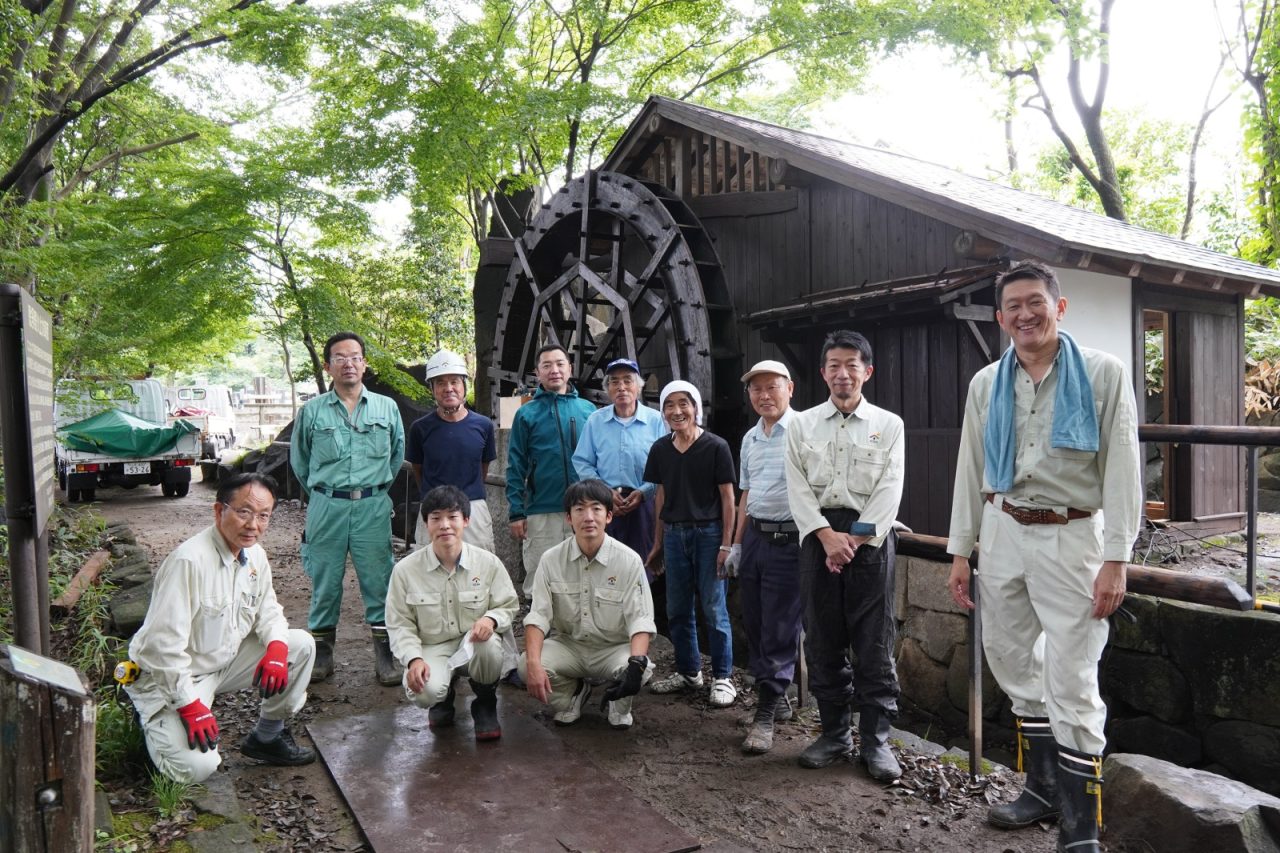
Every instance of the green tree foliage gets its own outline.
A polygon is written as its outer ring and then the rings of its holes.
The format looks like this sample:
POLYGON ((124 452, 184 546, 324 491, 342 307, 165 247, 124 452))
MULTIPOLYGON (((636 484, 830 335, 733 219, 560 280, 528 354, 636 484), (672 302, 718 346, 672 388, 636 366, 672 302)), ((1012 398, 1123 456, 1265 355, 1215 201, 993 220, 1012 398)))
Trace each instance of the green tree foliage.
POLYGON ((342 165, 346 178, 411 196, 416 209, 453 212, 466 222, 475 241, 484 238, 492 192, 502 181, 508 189, 561 182, 602 157, 630 115, 650 94, 709 99, 723 105, 772 63, 785 63, 795 75, 795 90, 811 97, 849 87, 878 48, 909 37, 917 21, 914 2, 779 1, 750 5, 717 0, 486 0, 477 2, 374 0, 365 4, 332 6, 319 32, 320 48, 313 68, 320 100, 317 127, 330 161, 342 165))
MULTIPOLYGON (((1185 173, 1191 138, 1191 128, 1174 122, 1155 120, 1133 113, 1121 114, 1108 112, 1105 117, 1120 199, 1131 223, 1150 230, 1176 236, 1182 227, 1186 202, 1185 173)), ((1091 184, 1075 166, 1066 150, 1059 144, 1040 152, 1033 173, 1021 177, 1022 186, 1050 196, 1064 203, 1105 214, 1101 200, 1091 184)))

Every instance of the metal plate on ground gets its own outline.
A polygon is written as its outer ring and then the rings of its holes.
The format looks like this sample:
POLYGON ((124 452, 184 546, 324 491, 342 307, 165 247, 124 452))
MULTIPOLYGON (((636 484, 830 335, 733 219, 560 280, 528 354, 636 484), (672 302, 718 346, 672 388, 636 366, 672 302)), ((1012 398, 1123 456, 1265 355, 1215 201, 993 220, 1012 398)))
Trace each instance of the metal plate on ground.
POLYGON ((461 696, 456 725, 432 732, 422 709, 405 705, 357 716, 312 722, 307 730, 374 851, 493 851, 649 853, 681 853, 698 849, 699 843, 524 713, 499 706, 504 736, 497 742, 477 743, 461 696))

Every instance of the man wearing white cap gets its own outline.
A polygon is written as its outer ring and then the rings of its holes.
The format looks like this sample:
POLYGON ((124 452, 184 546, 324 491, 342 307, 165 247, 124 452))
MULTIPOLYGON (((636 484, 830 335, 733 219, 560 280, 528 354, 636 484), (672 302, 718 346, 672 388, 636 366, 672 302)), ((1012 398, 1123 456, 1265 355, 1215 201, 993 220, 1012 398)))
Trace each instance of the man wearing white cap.
POLYGON ((734 518, 734 467, 727 442, 702 428, 702 400, 697 387, 680 380, 668 383, 660 394, 660 408, 671 433, 652 444, 643 478, 657 485, 655 508, 663 523, 657 530, 647 564, 656 568, 660 559, 665 563, 667 611, 670 637, 675 648, 676 672, 650 686, 654 693, 669 693, 701 687, 704 683, 696 630, 695 589, 702 608, 711 647, 713 678, 709 699, 712 707, 728 707, 737 696, 732 680, 732 637, 726 602, 725 562, 731 550, 734 518))
POLYGON ((742 377, 751 403, 760 420, 742 439, 739 484, 741 490, 734 543, 726 564, 729 576, 739 578, 743 618, 749 648, 748 663, 756 684, 757 702, 754 719, 742 746, 743 752, 760 754, 772 748, 774 719, 791 717, 786 691, 794 676, 801 625, 802 611, 798 574, 799 536, 788 501, 785 467, 787 428, 794 415, 789 405, 794 389, 788 368, 779 361, 762 360, 742 377))
MULTIPOLYGON (((467 368, 462 356, 448 350, 439 350, 427 363, 426 374, 437 408, 414 422, 409 429, 405 455, 419 484, 421 498, 434 488, 447 485, 461 489, 470 500, 469 523, 462 532, 462 540, 490 552, 495 551, 493 524, 486 500, 485 482, 490 464, 496 457, 495 427, 489 418, 466 409, 467 368)), ((419 512, 415 534, 415 551, 430 543, 427 522, 419 512)))
POLYGON ((588 417, 573 457, 574 468, 581 480, 600 479, 614 491, 612 519, 607 528, 607 534, 643 556, 648 554, 653 545, 654 529, 653 499, 657 486, 644 481, 644 469, 651 445, 667 433, 661 413, 640 403, 643 384, 638 364, 632 360, 620 358, 609 363, 605 370, 605 387, 612 404, 596 411, 588 417))

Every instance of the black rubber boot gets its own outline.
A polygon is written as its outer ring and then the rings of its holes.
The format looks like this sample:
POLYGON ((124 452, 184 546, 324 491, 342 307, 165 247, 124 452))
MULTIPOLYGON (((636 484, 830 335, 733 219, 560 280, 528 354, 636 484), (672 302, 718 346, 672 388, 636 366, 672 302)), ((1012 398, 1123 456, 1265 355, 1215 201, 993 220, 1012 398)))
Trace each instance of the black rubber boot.
POLYGON ((778 704, 782 697, 775 684, 765 681, 757 682, 757 702, 753 721, 746 737, 741 746, 743 752, 750 754, 764 754, 772 748, 775 716, 778 704))
POLYGON ((447 694, 442 701, 428 709, 428 724, 431 729, 441 728, 453 725, 455 718, 455 700, 456 696, 454 687, 455 679, 450 682, 447 694))
POLYGON ((392 654, 386 625, 371 625, 371 631, 375 655, 375 671, 378 682, 384 686, 393 686, 401 683, 402 677, 401 669, 392 654))
POLYGON ((1042 821, 1056 819, 1060 813, 1056 770, 1058 759, 1058 746, 1054 739, 1048 718, 1020 718, 1016 720, 1018 731, 1018 770, 1027 773, 1024 789, 1018 798, 1010 803, 994 805, 988 810, 988 823, 1000 828, 1011 829, 1026 827, 1042 821))
POLYGON ((851 721, 851 711, 848 705, 819 701, 818 706, 823 731, 819 738, 802 752, 799 758, 800 766, 812 769, 827 767, 837 760, 851 756, 853 752, 853 743, 850 725, 851 721))
POLYGON ((861 756, 870 776, 878 781, 889 782, 901 777, 902 771, 889 743, 892 718, 882 709, 874 707, 862 707, 859 716, 859 730, 861 745, 861 756))
POLYGON ((1057 777, 1061 815, 1059 823, 1058 853, 1101 853, 1102 848, 1097 838, 1102 825, 1102 756, 1079 752, 1060 745, 1058 749, 1057 777))
POLYGON ((470 685, 474 694, 474 698, 471 705, 471 713, 474 725, 475 737, 476 741, 484 741, 500 739, 502 733, 497 711, 497 683, 482 684, 470 679, 470 685))
POLYGON ((336 640, 336 627, 310 631, 316 643, 315 657, 310 677, 310 683, 315 683, 327 680, 332 674, 334 670, 334 648, 336 640))

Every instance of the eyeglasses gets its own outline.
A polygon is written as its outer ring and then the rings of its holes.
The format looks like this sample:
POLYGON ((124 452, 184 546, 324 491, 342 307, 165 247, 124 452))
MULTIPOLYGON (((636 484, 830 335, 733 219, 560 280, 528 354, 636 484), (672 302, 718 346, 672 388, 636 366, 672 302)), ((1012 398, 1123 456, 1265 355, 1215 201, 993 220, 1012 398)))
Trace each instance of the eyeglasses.
POLYGON ((353 365, 357 366, 365 362, 364 356, 357 355, 348 357, 339 355, 333 355, 330 359, 331 364, 339 367, 349 365, 353 365))
POLYGON ((232 511, 241 522, 247 524, 252 520, 256 518, 259 523, 264 526, 270 522, 272 516, 271 512, 254 513, 250 508, 233 508, 232 511))

